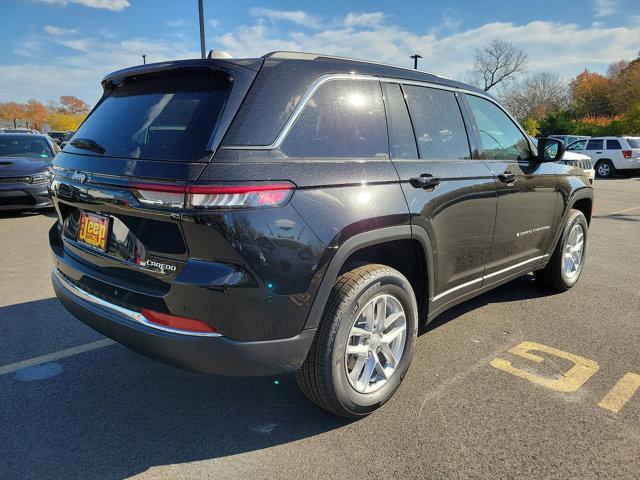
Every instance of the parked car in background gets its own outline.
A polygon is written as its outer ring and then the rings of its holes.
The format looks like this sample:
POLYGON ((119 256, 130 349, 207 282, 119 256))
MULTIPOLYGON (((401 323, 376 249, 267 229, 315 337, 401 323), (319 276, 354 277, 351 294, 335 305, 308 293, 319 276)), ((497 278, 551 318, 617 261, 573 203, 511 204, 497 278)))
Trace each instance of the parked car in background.
POLYGON ((0 211, 11 210, 43 209, 53 207, 48 191, 49 180, 50 176, 48 168, 55 155, 59 152, 59 148, 47 135, 27 133, 5 133, 0 135, 0 211))
POLYGON ((595 171, 597 176, 604 178, 610 177, 618 171, 631 171, 640 169, 640 137, 592 137, 587 140, 579 140, 571 144, 567 147, 567 151, 579 153, 589 156, 594 164, 595 171))
POLYGON ((10 129, 5 129, 1 130, 1 133, 21 133, 36 134, 40 134, 42 133, 34 129, 20 128, 12 128, 10 129))
POLYGON ((413 356, 419 323, 432 320, 451 306, 532 271, 542 288, 563 292, 575 286, 586 260, 593 189, 581 170, 559 163, 565 145, 558 139, 539 139, 539 151, 512 117, 493 97, 474 87, 415 70, 313 54, 276 51, 262 58, 171 61, 118 71, 103 79, 104 96, 52 165, 51 192, 59 217, 49 236, 54 261, 53 288, 65 307, 86 324, 139 352, 184 368, 224 375, 271 375, 294 371, 302 392, 319 406, 344 417, 359 419, 384 404, 401 384, 413 356))
MULTIPOLYGON (((591 184, 593 184, 595 177, 595 170, 592 162, 590 158, 586 155, 571 151, 566 151, 566 149, 562 157, 558 162, 563 164, 577 167, 583 170, 588 177, 591 184)), ((535 137, 529 137, 537 147, 538 141, 535 137)))
POLYGON ((66 141, 70 138, 69 133, 70 132, 58 131, 51 131, 47 134, 59 145, 66 141))
POLYGON ((565 146, 567 146, 576 141, 579 140, 589 139, 590 137, 589 136, 567 135, 549 135, 549 138, 553 138, 558 139, 564 142, 565 146))

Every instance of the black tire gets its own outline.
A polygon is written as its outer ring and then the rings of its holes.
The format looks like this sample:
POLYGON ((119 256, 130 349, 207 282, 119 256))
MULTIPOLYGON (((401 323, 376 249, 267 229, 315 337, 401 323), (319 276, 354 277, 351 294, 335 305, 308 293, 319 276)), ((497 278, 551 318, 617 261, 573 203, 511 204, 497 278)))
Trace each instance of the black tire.
POLYGON ((296 373, 296 380, 302 392, 308 399, 322 408, 339 416, 351 419, 356 419, 366 416, 381 406, 392 396, 399 386, 407 371, 413 355, 418 327, 418 311, 415 296, 409 281, 397 270, 381 264, 368 264, 360 266, 349 266, 347 271, 339 275, 333 287, 307 358, 302 366, 296 373), (381 388, 371 393, 360 393, 353 388, 348 380, 344 360, 345 350, 351 328, 357 316, 368 301, 382 293, 392 295, 398 300, 404 309, 406 321, 406 333, 404 350, 395 371, 381 388))
POLYGON ((614 175, 616 171, 613 164, 610 160, 606 159, 604 160, 600 160, 596 163, 594 168, 596 173, 596 176, 600 178, 610 178, 614 175))
POLYGON ((553 253, 551 258, 547 264, 543 269, 533 272, 536 280, 543 289, 559 292, 565 292, 574 286, 579 280, 587 258, 588 248, 588 226, 586 218, 582 212, 578 210, 572 209, 569 214, 566 225, 553 253), (583 247, 581 260, 575 275, 569 278, 565 275, 563 267, 564 253, 568 238, 571 231, 577 223, 583 228, 583 247))

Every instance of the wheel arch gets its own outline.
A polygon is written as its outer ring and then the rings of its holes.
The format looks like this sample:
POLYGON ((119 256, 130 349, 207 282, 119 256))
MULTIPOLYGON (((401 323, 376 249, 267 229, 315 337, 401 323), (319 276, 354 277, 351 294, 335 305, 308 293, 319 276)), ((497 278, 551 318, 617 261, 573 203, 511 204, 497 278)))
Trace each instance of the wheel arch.
MULTIPOLYGON (((352 261, 366 260, 372 263, 381 263, 395 268, 404 274, 411 267, 415 267, 422 275, 423 284, 419 292, 415 292, 421 316, 426 313, 429 299, 433 297, 433 253, 428 233, 423 229, 406 225, 383 228, 361 233, 351 237, 338 247, 328 265, 313 302, 304 327, 305 329, 316 328, 320 320, 335 280, 346 264, 352 261), (392 252, 391 248, 404 242, 407 247, 411 243, 420 251, 421 265, 409 265, 404 268, 396 263, 400 257, 392 254, 386 257, 379 256, 392 252), (377 248, 383 249, 376 253, 377 248)), ((412 282, 412 286, 415 291, 417 278, 410 274, 405 276, 412 282)), ((397 255, 402 255, 399 249, 395 249, 397 255)))

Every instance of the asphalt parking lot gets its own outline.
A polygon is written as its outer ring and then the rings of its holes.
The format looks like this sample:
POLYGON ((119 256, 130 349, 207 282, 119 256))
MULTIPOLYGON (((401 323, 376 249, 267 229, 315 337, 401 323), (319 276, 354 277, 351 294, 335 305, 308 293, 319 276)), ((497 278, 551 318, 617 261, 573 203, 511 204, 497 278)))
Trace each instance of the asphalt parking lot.
POLYGON ((0 245, 2 249, 0 296, 0 478, 370 478, 639 478, 640 446, 640 179, 596 180, 596 205, 590 231, 587 267, 578 286, 566 294, 550 295, 539 291, 528 275, 444 313, 421 333, 411 369, 398 392, 385 407, 357 423, 337 419, 306 402, 290 376, 252 379, 210 377, 180 370, 151 361, 110 342, 73 318, 56 300, 51 287, 47 232, 55 220, 54 215, 0 214, 0 245))

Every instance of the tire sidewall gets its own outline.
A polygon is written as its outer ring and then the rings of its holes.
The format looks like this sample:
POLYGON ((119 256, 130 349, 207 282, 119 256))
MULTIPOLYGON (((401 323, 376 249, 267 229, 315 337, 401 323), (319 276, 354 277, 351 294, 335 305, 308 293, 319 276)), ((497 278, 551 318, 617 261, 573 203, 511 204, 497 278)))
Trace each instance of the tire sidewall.
POLYGON ((601 178, 609 178, 613 176, 614 170, 613 163, 608 160, 602 160, 597 162, 594 168, 596 172, 596 175, 601 178), (600 174, 599 169, 600 165, 607 165, 609 168, 608 174, 604 175, 600 174))
POLYGON ((407 371, 413 355, 417 336, 418 320, 417 306, 414 293, 409 281, 399 273, 393 275, 383 271, 379 276, 370 279, 350 296, 335 336, 331 356, 332 382, 337 399, 343 408, 355 415, 365 415, 378 408, 390 398, 400 385, 407 371), (399 300, 404 310, 407 324, 407 330, 405 338, 405 347, 399 364, 392 376, 381 388, 374 392, 366 394, 359 393, 351 385, 348 378, 344 362, 345 350, 351 328, 355 321, 356 317, 369 300, 382 293, 390 294, 399 300))
POLYGON ((576 284, 580 278, 585 265, 588 251, 588 226, 585 215, 579 211, 575 211, 569 218, 563 234, 560 253, 560 261, 559 265, 560 271, 560 277, 567 288, 570 288, 576 284), (580 224, 583 230, 584 240, 582 256, 577 274, 573 278, 569 279, 564 275, 564 252, 569 235, 574 225, 580 224))

